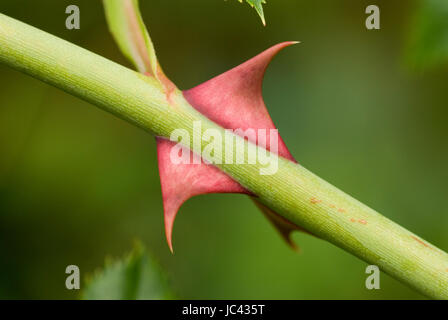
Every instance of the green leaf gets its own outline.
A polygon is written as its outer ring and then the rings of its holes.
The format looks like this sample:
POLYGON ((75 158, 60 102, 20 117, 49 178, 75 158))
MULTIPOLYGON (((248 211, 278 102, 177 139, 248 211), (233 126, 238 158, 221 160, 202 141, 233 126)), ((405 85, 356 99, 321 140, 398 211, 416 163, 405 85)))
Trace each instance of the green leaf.
POLYGON ((156 77, 159 73, 159 67, 154 47, 148 32, 141 16, 139 8, 138 0, 103 0, 105 10, 106 18, 110 31, 114 37, 124 55, 133 63, 138 71, 142 73, 147 73, 156 77))
POLYGON ((407 51, 407 61, 413 66, 421 69, 426 68, 435 67, 439 65, 448 63, 448 0, 425 0, 420 3, 412 24, 409 45, 407 51))
POLYGON ((106 17, 110 31, 122 52, 135 66, 137 70, 147 76, 155 78, 163 88, 168 97, 177 88, 165 75, 157 59, 155 50, 147 29, 140 13, 138 0, 103 0, 106 17))
MULTIPOLYGON (((262 4, 266 4, 265 0, 246 0, 247 3, 256 10, 262 21, 263 25, 266 25, 262 4)), ((242 0, 240 0, 238 1, 242 3, 242 0)))
POLYGON ((82 299, 93 300, 152 300, 173 299, 174 297, 170 290, 165 276, 159 266, 145 251, 141 245, 137 245, 134 249, 128 256, 121 260, 107 262, 103 270, 95 273, 92 278, 88 280, 82 295, 82 299))

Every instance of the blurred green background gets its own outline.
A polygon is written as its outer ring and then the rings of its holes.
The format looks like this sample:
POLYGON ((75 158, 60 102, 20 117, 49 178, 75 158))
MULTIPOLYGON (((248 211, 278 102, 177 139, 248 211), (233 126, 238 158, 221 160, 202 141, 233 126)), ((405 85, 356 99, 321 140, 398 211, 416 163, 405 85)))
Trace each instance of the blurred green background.
MULTIPOLYGON (((129 124, 57 89, 0 65, 0 298, 78 298, 80 293, 65 289, 65 266, 76 263, 84 277, 103 265, 106 256, 118 257, 131 250, 134 239, 140 239, 159 261, 179 297, 193 299, 417 299, 423 297, 382 273, 381 290, 368 291, 364 286, 366 263, 323 241, 301 234, 293 236, 303 251, 299 255, 291 251, 250 201, 242 195, 209 195, 192 198, 181 209, 174 228, 174 256, 165 243, 161 195, 154 138, 129 124)), ((265 8, 267 26, 263 28, 255 11, 235 0, 150 0, 141 2, 142 12, 167 75, 182 89, 190 88, 236 65, 275 43, 286 40, 301 40, 301 44, 286 49, 270 64, 264 84, 264 97, 273 119, 294 156, 308 169, 444 250, 448 250, 448 152, 447 67, 443 63, 429 69, 414 67, 406 58, 419 7, 417 1, 377 1, 381 11, 381 30, 369 31, 365 28, 365 7, 375 1, 326 0, 316 1, 269 0, 265 8)), ((0 12, 35 26, 124 65, 131 66, 121 55, 107 29, 101 2, 88 0, 50 1, 1 0, 0 12), (70 4, 79 5, 81 12, 81 30, 65 30, 65 8, 70 4)))

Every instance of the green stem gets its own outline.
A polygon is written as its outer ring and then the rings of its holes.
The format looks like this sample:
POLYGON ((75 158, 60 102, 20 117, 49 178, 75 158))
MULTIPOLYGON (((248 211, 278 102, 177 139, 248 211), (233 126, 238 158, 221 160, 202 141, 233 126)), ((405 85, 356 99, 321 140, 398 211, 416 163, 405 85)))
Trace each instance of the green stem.
MULTIPOLYGON (((377 265, 387 273, 430 297, 448 300, 448 254, 425 241, 339 190, 302 167, 280 157, 278 173, 271 175, 260 175, 259 170, 262 164, 258 163, 254 165, 244 164, 235 165, 223 164, 217 166, 259 197, 262 202, 292 222, 303 227, 319 237, 329 241, 371 264, 377 265)), ((94 104, 158 136, 169 137, 173 130, 182 128, 188 131, 191 137, 194 133, 193 121, 201 121, 203 131, 211 127, 223 132, 223 128, 204 117, 188 104, 179 89, 172 93, 169 102, 161 84, 153 78, 146 77, 79 47, 4 15, 0 14, 0 61, 12 67, 53 85, 94 104)))

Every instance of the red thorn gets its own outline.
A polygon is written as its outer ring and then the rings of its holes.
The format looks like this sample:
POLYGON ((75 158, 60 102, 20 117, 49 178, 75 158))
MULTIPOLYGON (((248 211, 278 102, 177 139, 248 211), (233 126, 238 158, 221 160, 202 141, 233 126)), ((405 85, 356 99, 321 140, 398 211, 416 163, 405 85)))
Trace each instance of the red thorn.
MULTIPOLYGON (((270 48, 251 59, 236 67, 194 88, 184 92, 184 96, 191 105, 206 117, 227 129, 266 129, 268 134, 270 129, 276 128, 267 110, 262 97, 262 82, 265 71, 269 63, 276 54, 284 48, 297 43, 292 41, 278 44, 270 48)), ((173 253, 172 238, 172 233, 175 216, 182 203, 194 196, 209 193, 241 193, 252 194, 231 178, 213 166, 200 162, 200 164, 173 164, 170 160, 170 150, 175 146, 174 142, 158 137, 157 142, 159 170, 163 197, 165 221, 165 228, 168 245, 173 253)), ((293 158, 282 139, 278 136, 278 155, 295 162, 293 158)), ((270 151, 270 138, 266 137, 266 149, 270 151)), ((190 157, 199 157, 190 151, 190 157)))

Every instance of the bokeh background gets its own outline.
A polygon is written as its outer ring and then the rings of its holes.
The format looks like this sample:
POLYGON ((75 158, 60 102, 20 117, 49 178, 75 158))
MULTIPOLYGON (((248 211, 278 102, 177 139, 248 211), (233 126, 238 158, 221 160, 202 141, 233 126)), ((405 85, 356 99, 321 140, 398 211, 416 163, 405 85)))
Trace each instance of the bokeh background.
MULTIPOLYGON (((293 236, 303 251, 299 254, 292 252, 248 199, 240 195, 208 195, 190 199, 180 210, 174 229, 174 256, 168 250, 163 229, 162 203, 154 137, 74 97, 0 64, 0 298, 79 298, 79 292, 65 289, 65 267, 70 264, 79 265, 83 278, 103 265, 106 257, 119 257, 130 250, 135 239, 139 239, 158 260, 179 297, 193 299, 417 299, 424 298, 383 273, 380 290, 365 290, 365 263, 326 242, 301 234, 293 236)), ((273 118, 292 153, 305 167, 444 250, 448 250, 448 157, 447 64, 440 59, 448 45, 431 49, 437 40, 420 41, 424 34, 421 27, 431 30, 418 1, 373 1, 327 0, 314 1, 268 0, 265 10, 268 25, 264 28, 253 9, 234 0, 150 0, 141 2, 142 12, 167 75, 182 89, 190 88, 236 65, 275 43, 286 40, 301 40, 301 44, 286 49, 270 64, 264 84, 264 97, 273 118), (378 2, 381 12, 381 31, 368 31, 365 27, 365 7, 378 2), (433 50, 431 60, 425 58, 425 49, 433 50)), ((50 1, 1 0, 0 12, 35 26, 124 65, 131 66, 121 55, 107 29, 101 2, 88 0, 50 1), (81 12, 81 30, 65 30, 65 8, 70 4, 79 5, 81 12)))

